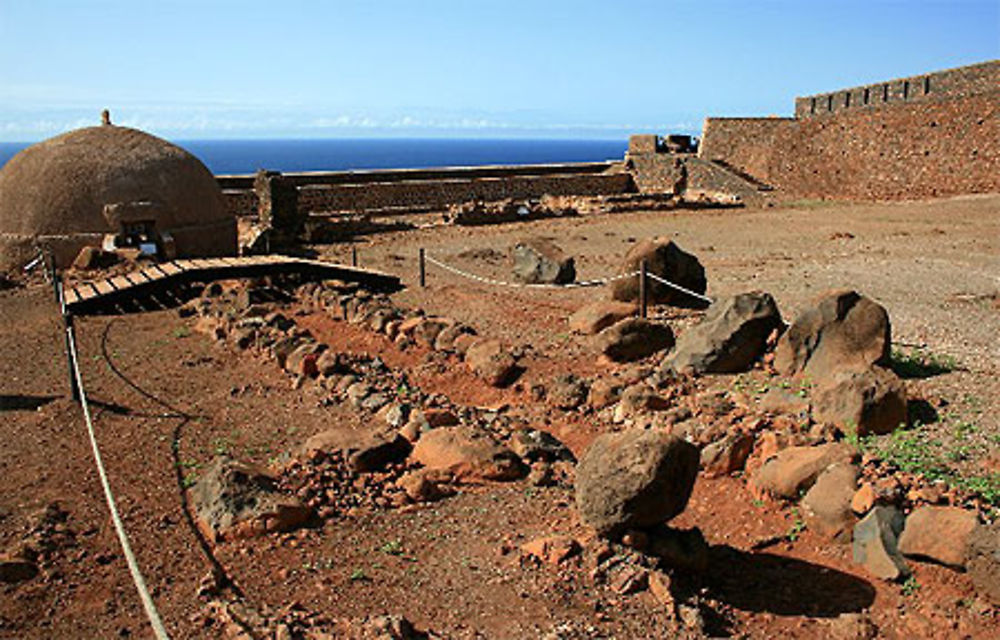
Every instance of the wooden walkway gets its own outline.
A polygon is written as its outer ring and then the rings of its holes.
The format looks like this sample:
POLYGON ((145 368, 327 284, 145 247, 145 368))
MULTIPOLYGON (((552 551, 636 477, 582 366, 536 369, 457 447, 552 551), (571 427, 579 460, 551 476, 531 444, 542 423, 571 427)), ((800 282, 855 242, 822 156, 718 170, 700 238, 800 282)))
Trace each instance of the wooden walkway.
POLYGON ((381 291, 394 291, 401 288, 399 278, 382 272, 315 260, 273 254, 260 256, 194 259, 185 259, 153 264, 128 274, 81 283, 66 288, 65 299, 67 310, 78 315, 84 315, 93 310, 156 294, 188 283, 297 273, 313 279, 331 279, 358 283, 370 289, 381 291))

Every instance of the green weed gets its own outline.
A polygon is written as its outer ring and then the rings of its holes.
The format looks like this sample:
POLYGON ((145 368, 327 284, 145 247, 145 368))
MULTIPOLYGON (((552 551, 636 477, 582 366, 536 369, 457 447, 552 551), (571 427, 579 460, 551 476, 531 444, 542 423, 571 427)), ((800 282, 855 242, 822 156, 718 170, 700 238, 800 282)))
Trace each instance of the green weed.
POLYGON ((931 377, 954 371, 959 367, 955 358, 949 355, 936 354, 919 348, 908 351, 893 348, 890 358, 890 368, 900 377, 906 379, 917 379, 931 377))
POLYGON ((793 521, 785 537, 791 542, 795 542, 799 537, 805 528, 805 523, 801 516, 798 508, 792 508, 793 521))
POLYGON ((352 581, 361 581, 368 580, 368 577, 365 572, 363 568, 355 568, 350 575, 349 578, 352 581))
POLYGON ((398 539, 385 542, 379 549, 382 552, 387 554, 396 556, 401 555, 403 551, 401 541, 398 539))

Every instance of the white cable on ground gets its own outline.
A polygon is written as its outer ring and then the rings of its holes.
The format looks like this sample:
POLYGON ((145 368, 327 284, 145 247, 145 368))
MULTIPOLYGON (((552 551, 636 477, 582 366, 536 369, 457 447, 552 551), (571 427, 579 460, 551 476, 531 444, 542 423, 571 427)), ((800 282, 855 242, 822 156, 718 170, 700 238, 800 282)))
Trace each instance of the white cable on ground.
POLYGON ((425 254, 425 260, 445 270, 460 276, 487 284, 519 288, 565 289, 600 286, 621 279, 638 276, 638 271, 600 279, 562 284, 536 284, 508 282, 487 278, 463 271, 439 261, 430 256, 425 254))
POLYGON ((708 297, 676 284, 654 274, 647 272, 647 277, 696 298, 711 304, 715 301, 708 297))
POLYGON ((89 438, 100 479, 118 538, 127 561, 129 569, 155 636, 159 640, 170 640, 167 634, 130 546, 129 541, 115 503, 103 464, 96 439, 89 408, 78 363, 78 356, 72 326, 67 326, 66 329, 75 378, 88 432, 89 438))

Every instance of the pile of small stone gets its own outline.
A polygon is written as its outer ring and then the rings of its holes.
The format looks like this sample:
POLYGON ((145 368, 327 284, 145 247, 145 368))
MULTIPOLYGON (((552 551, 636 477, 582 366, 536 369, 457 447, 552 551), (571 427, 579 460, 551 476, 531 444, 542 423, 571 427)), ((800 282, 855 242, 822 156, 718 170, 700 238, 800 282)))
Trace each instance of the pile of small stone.
POLYGON ((294 495, 313 510, 323 520, 344 517, 352 517, 367 511, 384 510, 405 505, 408 501, 404 490, 397 485, 397 481, 413 466, 405 463, 390 463, 381 470, 369 472, 358 472, 352 467, 345 452, 316 450, 306 459, 292 461, 284 470, 279 481, 279 486, 282 490, 294 495))
POLYGON ((276 610, 264 604, 258 609, 241 600, 230 601, 212 600, 195 617, 209 636, 215 637, 238 638, 263 638, 317 640, 333 638, 348 640, 431 640, 441 637, 431 631, 423 632, 417 630, 411 622, 401 615, 377 615, 353 618, 334 618, 320 612, 309 610, 295 601, 276 610))

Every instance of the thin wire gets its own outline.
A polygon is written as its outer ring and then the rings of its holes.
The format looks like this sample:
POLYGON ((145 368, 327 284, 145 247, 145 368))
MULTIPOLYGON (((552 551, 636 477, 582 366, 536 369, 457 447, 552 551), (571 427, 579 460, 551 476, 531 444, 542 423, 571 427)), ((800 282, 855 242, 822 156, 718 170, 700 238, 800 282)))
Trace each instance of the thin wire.
POLYGON ((676 284, 647 271, 646 276, 656 281, 673 288, 686 294, 709 303, 710 304, 714 303, 713 299, 676 284))
POLYGON ((168 636, 148 589, 132 550, 115 502, 105 470, 98 446, 80 371, 74 333, 71 325, 66 329, 77 386, 88 432, 89 438, 100 479, 115 528, 132 577, 157 640, 170 640, 168 636))
POLYGON ((519 288, 560 289, 567 289, 600 286, 618 280, 637 276, 639 272, 637 271, 601 279, 569 283, 561 285, 552 284, 516 283, 492 279, 470 273, 441 262, 430 256, 425 254, 425 260, 430 263, 457 275, 487 284, 519 288))

